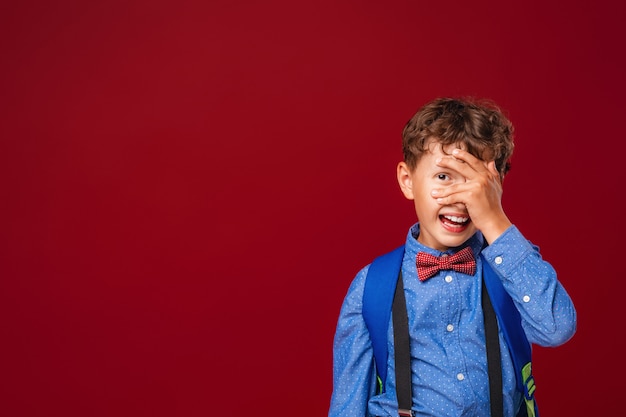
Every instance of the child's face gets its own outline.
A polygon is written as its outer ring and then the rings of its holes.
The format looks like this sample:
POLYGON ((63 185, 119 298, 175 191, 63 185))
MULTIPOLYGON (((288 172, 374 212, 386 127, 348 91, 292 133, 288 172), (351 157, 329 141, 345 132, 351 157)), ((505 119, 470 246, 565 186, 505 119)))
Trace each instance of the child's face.
POLYGON ((420 233, 418 239, 423 245, 442 251, 461 245, 471 237, 477 230, 471 221, 464 203, 444 206, 437 203, 430 192, 435 188, 440 188, 467 180, 458 172, 440 167, 436 163, 437 159, 450 154, 454 148, 463 148, 462 144, 447 145, 443 148, 438 142, 431 140, 428 147, 428 151, 422 155, 412 172, 403 161, 398 166, 398 178, 402 191, 406 198, 414 201, 415 209, 420 225, 420 233))

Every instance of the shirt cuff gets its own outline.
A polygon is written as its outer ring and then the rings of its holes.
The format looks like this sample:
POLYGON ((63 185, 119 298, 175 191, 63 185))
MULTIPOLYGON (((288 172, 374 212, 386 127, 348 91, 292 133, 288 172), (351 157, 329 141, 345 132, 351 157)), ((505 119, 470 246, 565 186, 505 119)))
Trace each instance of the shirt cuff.
POLYGON ((511 225, 504 233, 482 251, 484 258, 494 267, 506 276, 511 271, 515 269, 520 262, 525 259, 528 253, 537 249, 520 233, 516 226, 511 225))

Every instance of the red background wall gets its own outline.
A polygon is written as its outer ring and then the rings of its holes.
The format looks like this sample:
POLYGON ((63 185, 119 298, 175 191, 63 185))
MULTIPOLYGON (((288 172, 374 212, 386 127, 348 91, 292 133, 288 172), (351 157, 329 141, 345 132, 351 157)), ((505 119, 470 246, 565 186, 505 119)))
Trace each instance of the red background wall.
POLYGON ((624 140, 624 5, 620 2, 527 2, 511 6, 501 2, 343 1, 110 1, 16 2, 1 6, 0 143, 0 407, 6 416, 192 416, 252 414, 318 416, 326 414, 331 390, 331 344, 340 304, 353 275, 374 256, 401 243, 415 218, 410 204, 399 194, 394 173, 400 154, 400 131, 419 106, 438 95, 472 95, 492 98, 508 112, 517 129, 517 146, 503 201, 510 218, 556 267, 579 312, 579 333, 559 349, 536 349, 536 373, 543 416, 567 416, 609 415, 625 387, 619 368, 626 344, 620 320, 624 275, 603 262, 623 240, 624 140))

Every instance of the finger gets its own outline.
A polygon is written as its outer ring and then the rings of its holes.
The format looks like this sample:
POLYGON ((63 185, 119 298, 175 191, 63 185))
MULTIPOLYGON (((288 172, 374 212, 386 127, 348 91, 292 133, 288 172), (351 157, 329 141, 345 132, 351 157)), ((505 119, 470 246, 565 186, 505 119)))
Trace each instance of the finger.
POLYGON ((436 162, 437 166, 455 171, 467 179, 473 179, 477 173, 484 172, 486 171, 486 167, 484 166, 476 168, 472 165, 464 161, 453 156, 445 156, 437 159, 436 162))
POLYGON ((460 198, 461 194, 456 193, 445 196, 435 197, 435 202, 440 205, 451 205, 459 203, 465 204, 465 202, 460 198))
POLYGON ((449 201, 449 197, 435 197, 436 204, 437 203, 441 205, 447 205, 451 204, 449 201))
POLYGON ((435 188, 431 190, 431 196, 434 198, 447 198, 456 194, 457 196, 461 193, 469 189, 465 182, 462 184, 455 184, 440 188, 435 188))
POLYGON ((485 165, 484 161, 478 158, 467 151, 460 148, 457 148, 452 151, 452 155, 455 159, 460 160, 473 167, 476 171, 480 171, 485 165))

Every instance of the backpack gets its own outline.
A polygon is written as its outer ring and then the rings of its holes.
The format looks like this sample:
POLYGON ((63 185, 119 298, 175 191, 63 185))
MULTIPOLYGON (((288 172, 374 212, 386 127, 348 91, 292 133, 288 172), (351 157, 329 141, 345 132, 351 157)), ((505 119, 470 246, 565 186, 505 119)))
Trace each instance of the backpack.
MULTIPOLYGON (((387 331, 389 327, 395 290, 401 270, 404 251, 404 245, 393 251, 375 258, 369 268, 366 278, 363 297, 363 317, 369 332, 373 348, 375 365, 377 376, 377 393, 383 393, 387 374, 387 331)), ((531 346, 521 325, 521 317, 512 300, 502 285, 500 279, 484 258, 483 261, 483 283, 496 316, 499 325, 510 352, 515 372, 517 390, 521 392, 526 406, 521 406, 517 416, 539 417, 537 406, 534 396, 535 387, 531 364, 531 346)))

